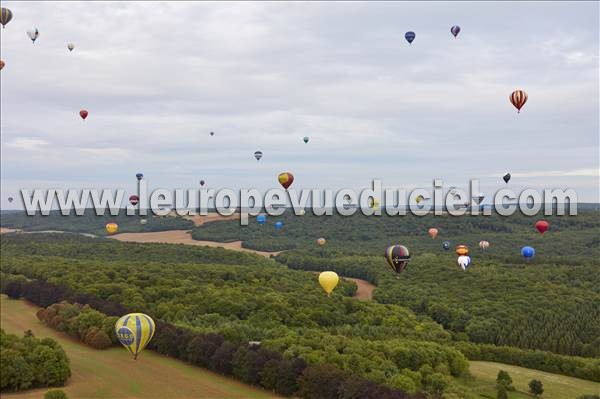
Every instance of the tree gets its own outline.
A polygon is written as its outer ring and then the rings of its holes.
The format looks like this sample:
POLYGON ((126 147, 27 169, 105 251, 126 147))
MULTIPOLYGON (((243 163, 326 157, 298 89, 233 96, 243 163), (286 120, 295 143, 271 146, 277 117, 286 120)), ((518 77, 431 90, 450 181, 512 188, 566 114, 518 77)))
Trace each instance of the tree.
POLYGON ((503 388, 507 391, 515 390, 512 384, 512 379, 508 373, 504 370, 500 370, 497 375, 496 384, 497 388, 500 389, 500 387, 505 387, 503 388))
POLYGON ((536 379, 532 379, 529 383, 529 389, 532 394, 536 396, 540 395, 544 392, 543 385, 541 381, 536 379))
POLYGON ((503 386, 499 386, 497 390, 497 392, 496 399, 508 399, 508 396, 506 388, 503 386))
POLYGON ((345 382, 344 373, 335 367, 328 364, 321 364, 307 367, 304 371, 299 381, 300 389, 299 396, 305 399, 337 399, 340 386, 345 382))
POLYGON ((68 397, 64 391, 60 390, 50 390, 45 393, 44 398, 45 399, 68 399, 68 397))

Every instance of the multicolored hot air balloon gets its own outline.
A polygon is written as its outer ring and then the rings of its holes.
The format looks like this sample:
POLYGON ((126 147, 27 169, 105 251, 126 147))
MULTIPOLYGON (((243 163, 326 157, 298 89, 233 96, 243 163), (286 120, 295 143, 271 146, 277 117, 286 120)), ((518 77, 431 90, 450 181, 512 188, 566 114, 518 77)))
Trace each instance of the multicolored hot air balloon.
POLYGON ((0 60, 0 70, 2 70, 4 68, 5 64, 6 63, 2 60, 0 60))
POLYGON ((326 239, 321 237, 317 239, 317 244, 322 247, 323 246, 326 244, 326 239))
POLYGON ((521 254, 525 259, 527 262, 535 256, 535 250, 534 248, 529 246, 526 246, 521 249, 521 254))
POLYGON ((277 230, 281 230, 281 229, 283 226, 283 222, 279 221, 277 221, 274 226, 275 226, 276 231, 277 230))
POLYGON ((144 173, 138 173, 136 174, 136 178, 138 181, 142 180, 144 175, 142 174, 144 173))
POLYGON ((286 190, 290 187, 294 180, 294 176, 289 172, 283 172, 278 175, 278 180, 285 190, 286 190))
POLYGON ((309 137, 307 136, 306 135, 303 139, 304 143, 308 143, 309 141, 309 137))
POLYGON ((266 222, 266 215, 261 214, 256 217, 256 220, 259 225, 264 225, 266 222))
POLYGON ((455 38, 457 37, 461 30, 460 26, 456 25, 453 25, 450 30, 452 34, 455 38))
POLYGON ((405 33, 405 38, 409 44, 413 44, 412 43, 417 35, 412 31, 409 31, 405 33))
POLYGON ((134 206, 138 204, 139 200, 139 197, 136 195, 131 195, 129 198, 129 202, 134 206))
POLYGON ((406 267, 411 258, 411 254, 405 246, 401 245, 394 245, 388 247, 385 252, 385 258, 388 264, 393 271, 397 273, 401 273, 406 267))
POLYGON ((452 244, 448 241, 444 241, 442 244, 443 249, 445 250, 449 250, 451 245, 452 244))
POLYGON ((113 222, 106 224, 105 228, 106 232, 110 235, 115 234, 118 230, 118 224, 116 223, 111 223, 113 222))
POLYGON ((120 318, 115 325, 115 331, 119 341, 133 356, 134 360, 137 359, 138 354, 144 349, 152 338, 156 329, 154 321, 148 315, 141 313, 131 313, 120 318))
POLYGON ((37 28, 33 28, 32 30, 27 31, 27 34, 32 41, 32 43, 36 43, 35 42, 39 36, 39 31, 37 28))
POLYGON ((526 92, 522 90, 515 90, 509 97, 510 101, 513 105, 518 111, 519 114, 521 109, 524 106, 528 98, 528 96, 526 92))
POLYGON ((255 151, 254 156, 258 162, 259 160, 260 162, 260 158, 261 159, 263 155, 262 151, 255 151))
POLYGON ((5 29, 5 25, 9 23, 12 20, 13 14, 11 10, 7 8, 1 7, 0 16, 0 22, 5 29))
POLYGON ((508 181, 509 182, 511 178, 511 174, 507 172, 503 177, 503 179, 508 185, 508 181))
POLYGON ((464 256, 469 255, 469 248, 468 246, 463 244, 460 244, 455 247, 455 251, 458 256, 464 256))
POLYGON ((81 110, 80 110, 79 114, 81 118, 85 120, 86 119, 88 115, 88 111, 84 109, 83 109, 81 110))
POLYGON ((433 239, 435 239, 438 234, 438 229, 436 228, 430 228, 428 231, 429 236, 433 239))
POLYGON ((74 48, 75 47, 73 43, 69 43, 67 46, 68 50, 71 52, 74 48))
POLYGON ((540 220, 536 222, 535 226, 539 233, 543 235, 548 229, 549 227, 549 222, 548 222, 544 220, 540 220))
POLYGON ((327 294, 329 296, 338 284, 339 282, 339 277, 336 272, 330 271, 325 271, 320 273, 318 279, 320 284, 323 289, 327 294))
POLYGON ((458 257, 457 261, 459 265, 464 270, 466 270, 469 266, 471 263, 471 259, 469 256, 465 255, 458 257))
POLYGON ((479 245, 480 249, 484 251, 488 249, 490 245, 491 244, 487 241, 483 240, 479 242, 479 245))
POLYGON ((204 186, 205 185, 205 181, 204 180, 200 180, 200 182, 199 182, 201 186, 204 186))

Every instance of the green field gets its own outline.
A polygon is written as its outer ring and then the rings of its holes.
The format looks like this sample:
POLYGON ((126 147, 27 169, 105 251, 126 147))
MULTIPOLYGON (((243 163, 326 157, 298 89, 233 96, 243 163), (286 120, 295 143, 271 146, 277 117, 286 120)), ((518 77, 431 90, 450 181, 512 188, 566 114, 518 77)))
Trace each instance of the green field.
POLYGON ((600 384, 594 382, 536 370, 494 362, 470 361, 470 365, 469 369, 471 376, 461 378, 458 382, 470 388, 471 391, 479 394, 483 397, 495 398, 496 393, 495 388, 495 381, 499 370, 505 370, 510 374, 516 391, 509 393, 509 398, 513 399, 528 398, 534 397, 528 393, 528 383, 533 379, 539 379, 543 384, 544 388, 543 399, 574 399, 585 394, 600 394, 600 384))
MULTIPOLYGON (((75 340, 40 323, 34 313, 39 309, 23 301, 10 300, 4 295, 1 295, 1 327, 7 332, 21 336, 24 330, 32 330, 37 337, 50 337, 58 341, 65 350, 70 361, 72 376, 63 390, 72 398, 84 399, 89 398, 142 398, 146 399, 175 398, 271 398, 276 396, 263 390, 251 387, 203 369, 149 351, 145 351, 136 362, 132 359, 124 349, 115 347, 108 350, 95 350, 75 340)), ((3 394, 2 399, 16 398, 23 399, 42 398, 47 389, 37 389, 15 394, 3 394)))

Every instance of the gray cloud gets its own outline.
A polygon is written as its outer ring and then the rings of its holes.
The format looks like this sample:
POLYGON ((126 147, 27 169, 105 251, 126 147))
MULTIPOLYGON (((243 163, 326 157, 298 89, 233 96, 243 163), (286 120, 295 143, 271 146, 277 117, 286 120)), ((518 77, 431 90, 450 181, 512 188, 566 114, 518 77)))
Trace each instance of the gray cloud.
POLYGON ((541 171, 599 170, 598 2, 331 3, 209 2, 150 3, 68 2, 47 3, 5 2, 15 16, 2 32, 2 138, 2 208, 7 207, 5 194, 32 187, 135 187, 134 173, 143 171, 153 187, 195 187, 202 177, 214 187, 274 187, 278 171, 294 171, 297 187, 364 188, 375 177, 390 186, 431 185, 433 178, 441 178, 449 185, 467 186, 469 178, 481 178, 483 191, 495 191, 506 169, 514 173, 514 188, 543 188, 548 184, 577 188, 580 200, 599 202, 598 177, 593 175, 533 176, 541 171), (519 116, 507 100, 511 91, 523 87, 530 99, 519 116), (35 26, 41 31, 38 41, 32 45, 25 32, 35 26), (415 30, 417 38, 410 47, 402 38, 406 30, 415 30), (463 29, 457 40, 450 35, 449 28, 458 23, 463 29), (251 155, 259 148, 265 156, 258 164, 251 155), (77 114, 82 107, 91 111, 85 122, 77 114), (70 54, 65 45, 73 41, 76 49, 70 54), (301 142, 304 135, 312 137, 308 146, 301 142))

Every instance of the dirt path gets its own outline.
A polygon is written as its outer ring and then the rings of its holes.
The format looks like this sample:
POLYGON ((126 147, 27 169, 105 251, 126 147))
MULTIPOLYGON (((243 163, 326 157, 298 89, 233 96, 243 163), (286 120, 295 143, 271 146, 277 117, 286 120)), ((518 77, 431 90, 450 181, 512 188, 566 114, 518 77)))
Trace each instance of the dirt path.
MULTIPOLYGON (((141 398, 145 399, 210 398, 273 398, 277 396, 269 392, 249 386, 199 367, 195 367, 174 359, 145 350, 137 361, 133 361, 125 349, 116 347, 106 350, 95 350, 63 334, 44 325, 37 320, 35 313, 39 308, 24 301, 11 300, 2 294, 1 300, 1 326, 7 332, 22 336, 24 330, 31 329, 38 338, 50 337, 58 341, 65 350, 70 361, 72 375, 63 389, 70 398, 141 398)), ((2 393, 2 399, 41 399, 48 389, 35 389, 16 394, 2 393)))
POLYGON ((114 235, 109 237, 110 238, 126 242, 151 243, 158 243, 181 244, 214 247, 219 247, 239 251, 253 253, 266 257, 275 256, 281 252, 274 252, 258 251, 242 247, 242 241, 236 241, 228 243, 224 243, 209 241, 194 240, 191 235, 191 232, 186 230, 172 230, 170 231, 139 233, 123 233, 114 235))

